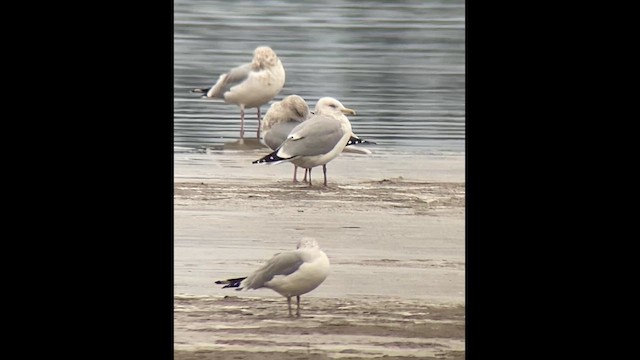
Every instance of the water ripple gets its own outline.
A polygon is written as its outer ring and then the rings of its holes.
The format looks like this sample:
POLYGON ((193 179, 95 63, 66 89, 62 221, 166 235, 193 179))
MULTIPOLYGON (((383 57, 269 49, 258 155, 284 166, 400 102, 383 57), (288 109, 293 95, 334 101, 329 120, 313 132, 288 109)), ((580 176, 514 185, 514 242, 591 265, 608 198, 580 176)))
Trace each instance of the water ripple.
MULTIPOLYGON (((322 4, 304 1, 221 1, 175 0, 174 6, 174 144, 180 148, 198 148, 217 145, 237 139, 239 132, 239 107, 218 101, 202 99, 189 93, 192 88, 210 86, 221 72, 249 60, 255 46, 266 44, 272 46, 281 58, 287 72, 286 86, 276 100, 293 93, 304 97, 312 108, 320 97, 331 95, 359 113, 351 118, 354 133, 398 150, 426 152, 451 151, 464 153, 465 125, 465 14, 464 1, 411 1, 402 3, 379 1, 329 1, 322 4)), ((245 117, 245 130, 248 135, 254 134, 257 126, 255 109, 247 109, 245 117)), ((260 109, 263 116, 268 108, 266 104, 260 109)))

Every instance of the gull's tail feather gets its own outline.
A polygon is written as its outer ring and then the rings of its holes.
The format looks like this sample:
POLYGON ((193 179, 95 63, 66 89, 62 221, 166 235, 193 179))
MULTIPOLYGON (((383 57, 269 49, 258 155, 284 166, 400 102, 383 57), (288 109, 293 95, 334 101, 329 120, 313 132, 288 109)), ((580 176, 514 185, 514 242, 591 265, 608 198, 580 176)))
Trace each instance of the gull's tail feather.
MULTIPOLYGON (((235 278, 226 280, 220 280, 214 282, 217 284, 227 284, 222 288, 238 288, 243 280, 247 278, 248 277, 243 277, 239 278, 235 278)), ((236 290, 240 290, 243 288, 240 288, 236 290)))

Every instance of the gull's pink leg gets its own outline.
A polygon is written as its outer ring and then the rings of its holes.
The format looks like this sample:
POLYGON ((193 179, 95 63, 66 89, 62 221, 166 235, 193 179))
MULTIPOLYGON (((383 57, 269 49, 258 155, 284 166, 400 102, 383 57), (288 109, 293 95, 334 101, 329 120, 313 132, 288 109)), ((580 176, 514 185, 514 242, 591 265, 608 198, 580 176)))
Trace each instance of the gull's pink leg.
POLYGON ((260 132, 261 122, 260 107, 257 107, 257 114, 258 124, 257 135, 257 139, 260 139, 260 132))
POLYGON ((241 118, 241 124, 240 135, 240 139, 243 140, 244 130, 244 105, 240 105, 240 109, 241 113, 240 112, 241 118))
POLYGON ((297 172, 298 166, 294 164, 294 170, 293 179, 293 183, 298 183, 297 176, 297 172))
POLYGON ((287 296, 288 307, 289 313, 289 317, 290 317, 294 316, 292 315, 291 302, 291 296, 287 296))
POLYGON ((323 165, 324 181, 324 185, 326 188, 327 184, 326 167, 326 163, 325 165, 323 165))

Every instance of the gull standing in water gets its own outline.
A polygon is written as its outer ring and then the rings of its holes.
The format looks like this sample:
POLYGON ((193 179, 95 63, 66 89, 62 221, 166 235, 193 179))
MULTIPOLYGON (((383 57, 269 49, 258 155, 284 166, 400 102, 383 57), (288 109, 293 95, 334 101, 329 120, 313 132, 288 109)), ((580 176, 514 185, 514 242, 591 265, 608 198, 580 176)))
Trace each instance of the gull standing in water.
MULTIPOLYGON (((280 101, 272 103, 269 109, 262 120, 261 126, 262 142, 273 150, 277 149, 287 138, 292 129, 302 122, 306 120, 310 115, 309 107, 304 99, 297 95, 289 95, 280 101)), ((293 182, 297 184, 297 170, 298 166, 294 164, 294 169, 293 182)), ((306 182, 308 169, 305 169, 304 181, 306 182)))
POLYGON ((297 304, 296 316, 300 317, 300 296, 317 288, 328 276, 330 264, 329 260, 325 253, 320 249, 318 244, 314 239, 305 237, 300 240, 295 251, 287 251, 275 254, 267 263, 247 277, 216 281, 215 284, 225 284, 224 288, 238 288, 235 290, 269 288, 287 298, 289 314, 292 317, 291 297, 296 296, 297 304))
POLYGON ((285 70, 280 60, 274 51, 269 46, 260 46, 255 49, 252 62, 238 66, 221 75, 213 86, 209 89, 193 89, 191 93, 206 93, 205 98, 219 98, 230 104, 237 104, 240 108, 240 117, 241 121, 240 136, 241 142, 244 138, 244 109, 257 108, 257 115, 258 123, 257 138, 260 139, 260 107, 274 98, 283 88, 285 81, 285 70))
POLYGON ((337 99, 329 97, 323 97, 317 101, 314 113, 310 118, 293 128, 284 142, 273 152, 253 162, 254 163, 279 163, 285 161, 289 161, 295 165, 309 170, 309 186, 311 186, 311 168, 321 165, 323 166, 324 186, 327 186, 326 164, 338 156, 347 145, 366 143, 353 134, 350 122, 344 114, 356 115, 355 111, 345 107, 337 99))

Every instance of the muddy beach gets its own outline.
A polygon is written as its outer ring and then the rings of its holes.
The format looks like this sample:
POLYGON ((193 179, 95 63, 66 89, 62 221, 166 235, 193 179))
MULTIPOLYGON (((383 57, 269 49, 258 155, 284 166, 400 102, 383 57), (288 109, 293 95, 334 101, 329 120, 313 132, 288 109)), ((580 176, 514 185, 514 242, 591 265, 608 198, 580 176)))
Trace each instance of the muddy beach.
POLYGON ((322 171, 314 171, 314 186, 292 183, 293 165, 256 165, 250 163, 264 153, 263 149, 176 152, 174 165, 174 358, 179 359, 355 359, 365 358, 406 359, 463 359, 465 338, 464 155, 446 154, 386 154, 376 151, 370 155, 344 153, 328 165, 328 188, 322 186, 322 171), (293 249, 301 236, 315 237, 332 262, 330 275, 320 287, 301 298, 301 318, 288 318, 286 299, 267 289, 240 292, 215 286, 214 280, 246 275, 278 251, 293 249))

